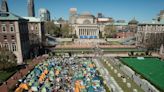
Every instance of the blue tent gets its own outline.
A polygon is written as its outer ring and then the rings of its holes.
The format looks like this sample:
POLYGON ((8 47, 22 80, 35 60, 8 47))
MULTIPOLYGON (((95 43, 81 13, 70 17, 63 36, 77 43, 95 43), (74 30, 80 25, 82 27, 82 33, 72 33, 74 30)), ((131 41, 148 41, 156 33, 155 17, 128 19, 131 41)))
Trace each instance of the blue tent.
POLYGON ((94 90, 93 86, 89 86, 88 88, 88 92, 94 92, 94 90))

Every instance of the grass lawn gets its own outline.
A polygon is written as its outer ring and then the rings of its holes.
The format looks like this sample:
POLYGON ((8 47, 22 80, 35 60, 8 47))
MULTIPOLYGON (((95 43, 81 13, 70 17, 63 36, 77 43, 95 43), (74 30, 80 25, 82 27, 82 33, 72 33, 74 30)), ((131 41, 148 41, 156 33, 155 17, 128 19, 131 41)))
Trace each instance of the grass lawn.
POLYGON ((6 72, 8 71, 0 71, 0 78, 1 82, 4 81, 5 81, 12 75, 17 71, 6 72))
POLYGON ((161 61, 160 59, 152 57, 147 57, 142 60, 140 60, 135 57, 123 57, 125 58, 120 58, 122 62, 130 67, 138 73, 142 75, 143 77, 149 81, 158 88, 163 91, 164 91, 164 61, 161 61))
POLYGON ((120 45, 120 42, 116 41, 112 41, 108 42, 111 43, 113 45, 120 45))

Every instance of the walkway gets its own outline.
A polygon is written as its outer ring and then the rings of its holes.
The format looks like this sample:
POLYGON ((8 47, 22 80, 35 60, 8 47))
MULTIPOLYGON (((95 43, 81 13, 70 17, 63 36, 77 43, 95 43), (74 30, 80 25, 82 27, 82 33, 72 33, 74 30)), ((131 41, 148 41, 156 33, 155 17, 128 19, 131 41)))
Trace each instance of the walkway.
POLYGON ((122 92, 121 89, 117 83, 115 82, 114 81, 112 77, 109 73, 106 68, 104 68, 103 64, 99 61, 96 59, 94 59, 94 62, 99 70, 100 71, 102 70, 104 72, 100 72, 103 78, 104 78, 107 84, 108 88, 111 88, 111 91, 114 92, 122 92), (112 89, 111 87, 112 85, 112 89))

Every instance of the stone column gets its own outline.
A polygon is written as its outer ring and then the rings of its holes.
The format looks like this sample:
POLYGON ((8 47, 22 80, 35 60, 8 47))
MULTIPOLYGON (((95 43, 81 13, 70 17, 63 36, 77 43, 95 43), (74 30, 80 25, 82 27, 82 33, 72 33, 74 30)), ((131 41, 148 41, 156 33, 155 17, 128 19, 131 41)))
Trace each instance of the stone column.
POLYGON ((89 29, 89 37, 91 34, 91 29, 89 29))
POLYGON ((79 33, 77 33, 79 37, 80 35, 80 27, 77 32, 79 33))

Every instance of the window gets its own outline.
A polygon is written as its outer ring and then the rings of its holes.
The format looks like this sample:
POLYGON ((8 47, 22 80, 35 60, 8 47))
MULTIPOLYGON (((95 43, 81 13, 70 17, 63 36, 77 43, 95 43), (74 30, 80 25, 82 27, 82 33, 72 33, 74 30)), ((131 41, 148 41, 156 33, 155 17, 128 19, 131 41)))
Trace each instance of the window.
POLYGON ((2 48, 2 44, 0 42, 0 48, 2 48))
POLYGON ((4 40, 7 40, 7 36, 5 34, 4 36, 4 40))
POLYGON ((12 43, 12 48, 11 49, 12 51, 16 51, 17 49, 16 44, 14 43, 12 43))
POLYGON ((38 26, 36 24, 35 29, 36 30, 38 30, 38 26))
POLYGON ((6 32, 6 25, 4 24, 2 24, 1 29, 2 27, 2 32, 6 32))
POLYGON ((4 43, 4 47, 7 49, 9 49, 9 47, 8 43, 4 43))
POLYGON ((15 36, 12 35, 11 38, 13 41, 15 38, 15 36))
POLYGON ((31 30, 34 30, 34 28, 32 24, 31 26, 31 30))
POLYGON ((12 24, 10 24, 10 31, 13 32, 14 32, 14 25, 12 24))

